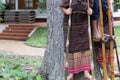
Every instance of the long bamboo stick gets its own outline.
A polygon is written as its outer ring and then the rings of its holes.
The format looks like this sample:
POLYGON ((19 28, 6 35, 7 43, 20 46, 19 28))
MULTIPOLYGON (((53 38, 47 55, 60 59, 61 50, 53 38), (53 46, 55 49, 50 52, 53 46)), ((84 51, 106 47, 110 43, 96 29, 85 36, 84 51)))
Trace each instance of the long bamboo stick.
MULTIPOLYGON (((112 31, 111 18, 111 10, 110 6, 111 8, 110 1, 111 0, 107 0, 107 4, 108 8, 107 10, 108 20, 108 25, 109 35, 113 36, 111 35, 113 35, 112 31)), ((110 56, 111 70, 111 74, 112 72, 111 76, 111 80, 114 80, 114 64, 113 60, 114 62, 113 58, 114 54, 113 56, 113 41, 111 39, 110 44, 110 56)))
MULTIPOLYGON (((107 76, 106 67, 106 61, 105 48, 105 43, 102 41, 101 45, 102 43, 102 51, 103 63, 103 74, 104 80, 107 80, 107 76)), ((103 23, 103 17, 102 8, 102 4, 101 0, 99 0, 99 6, 100 18, 99 17, 100 21, 100 31, 102 36, 104 36, 104 32, 103 23)))
MULTIPOLYGON (((89 41, 89 46, 91 54, 91 62, 92 74, 92 78, 95 79, 94 71, 94 67, 93 56, 93 47, 92 43, 91 30, 90 19, 90 15, 88 15, 88 29, 89 41)), ((88 10, 90 6, 89 1, 90 0, 87 0, 88 8, 88 10)))
MULTIPOLYGON (((71 22, 71 15, 69 15, 68 24, 67 36, 66 45, 66 64, 65 62, 66 67, 65 76, 65 80, 67 80, 68 73, 68 69, 69 63, 68 65, 69 61, 69 40, 70 34, 71 22)), ((69 2, 69 6, 71 9, 72 0, 70 0, 69 2)))

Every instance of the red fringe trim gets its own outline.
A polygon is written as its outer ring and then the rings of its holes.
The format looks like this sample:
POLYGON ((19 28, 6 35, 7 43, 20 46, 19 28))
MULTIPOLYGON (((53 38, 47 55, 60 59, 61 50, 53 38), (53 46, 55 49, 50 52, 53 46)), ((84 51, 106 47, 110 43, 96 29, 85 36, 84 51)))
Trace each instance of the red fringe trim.
MULTIPOLYGON (((103 57, 102 56, 98 56, 97 61, 99 62, 97 63, 102 63, 103 61, 103 57)), ((106 56, 106 63, 110 62, 111 59, 112 58, 108 56, 106 56)), ((112 57, 113 58, 114 61, 114 57, 112 57)))

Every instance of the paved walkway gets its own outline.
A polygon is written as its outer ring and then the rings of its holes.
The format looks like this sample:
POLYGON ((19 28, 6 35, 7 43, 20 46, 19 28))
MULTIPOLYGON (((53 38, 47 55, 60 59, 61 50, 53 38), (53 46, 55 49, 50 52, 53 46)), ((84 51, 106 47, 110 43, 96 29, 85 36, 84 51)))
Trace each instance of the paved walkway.
MULTIPOLYGON (((17 55, 27 55, 38 56, 36 55, 40 56, 44 56, 45 48, 37 48, 25 45, 24 42, 25 41, 21 41, 9 40, 0 40, 0 53, 16 54, 17 55)), ((46 26, 47 25, 46 22, 40 22, 42 23, 38 22, 35 22, 37 23, 32 23, 31 25, 35 25, 40 26, 38 25, 42 26, 46 26)), ((26 24, 24 25, 28 24, 29 25, 28 23, 24 23, 21 25, 23 25, 26 24)), ((1 24, 4 25, 4 24, 5 23, 1 24)), ((6 22, 5 25, 7 25, 6 22)), ((17 24, 15 25, 20 25, 18 24, 17 24)))
POLYGON ((120 21, 114 21, 114 24, 115 26, 119 25, 120 27, 120 21))
POLYGON ((24 42, 25 41, 21 41, 9 40, 0 40, 0 53, 5 53, 19 55, 25 55, 38 56, 42 56, 43 57, 44 56, 45 48, 37 48, 25 45, 24 42))

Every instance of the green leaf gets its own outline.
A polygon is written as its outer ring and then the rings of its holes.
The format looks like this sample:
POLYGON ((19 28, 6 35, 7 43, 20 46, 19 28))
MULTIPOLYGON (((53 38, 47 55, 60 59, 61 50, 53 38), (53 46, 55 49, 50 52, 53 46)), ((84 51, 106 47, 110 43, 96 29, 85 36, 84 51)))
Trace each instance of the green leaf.
POLYGON ((0 22, 3 21, 3 20, 0 16, 0 22))
POLYGON ((0 74, 0 78, 3 78, 3 76, 4 75, 0 74))
POLYGON ((15 70, 19 69, 20 67, 20 65, 16 65, 12 68, 15 70))
POLYGON ((10 74, 5 73, 1 74, 4 76, 2 77, 9 79, 10 75, 10 74))
POLYGON ((13 78, 9 78, 9 80, 16 80, 13 78))
POLYGON ((19 71, 17 70, 11 70, 10 73, 11 75, 15 75, 19 74, 19 71))
POLYGON ((41 76, 42 75, 37 75, 35 79, 33 80, 43 80, 41 76))
POLYGON ((20 80, 20 77, 16 76, 15 79, 16 80, 20 80))

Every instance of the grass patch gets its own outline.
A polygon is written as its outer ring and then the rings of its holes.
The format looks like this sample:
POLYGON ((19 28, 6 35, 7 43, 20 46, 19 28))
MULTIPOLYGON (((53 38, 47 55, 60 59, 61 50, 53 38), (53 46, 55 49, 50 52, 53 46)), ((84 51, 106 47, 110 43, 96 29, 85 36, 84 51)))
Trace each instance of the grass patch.
POLYGON ((33 80, 32 78, 36 75, 41 65, 42 59, 39 55, 39 57, 37 56, 18 56, 14 55, 2 54, 0 53, 0 80, 1 80, 1 78, 4 78, 6 80, 33 80))
POLYGON ((115 30, 116 40, 118 51, 120 51, 120 26, 115 26, 114 29, 115 30))
POLYGON ((120 44, 120 26, 115 26, 114 28, 116 37, 116 41, 119 46, 120 44))
POLYGON ((47 36, 47 32, 46 27, 38 27, 37 29, 32 35, 25 43, 27 45, 37 47, 44 47, 42 48, 46 47, 47 36))

